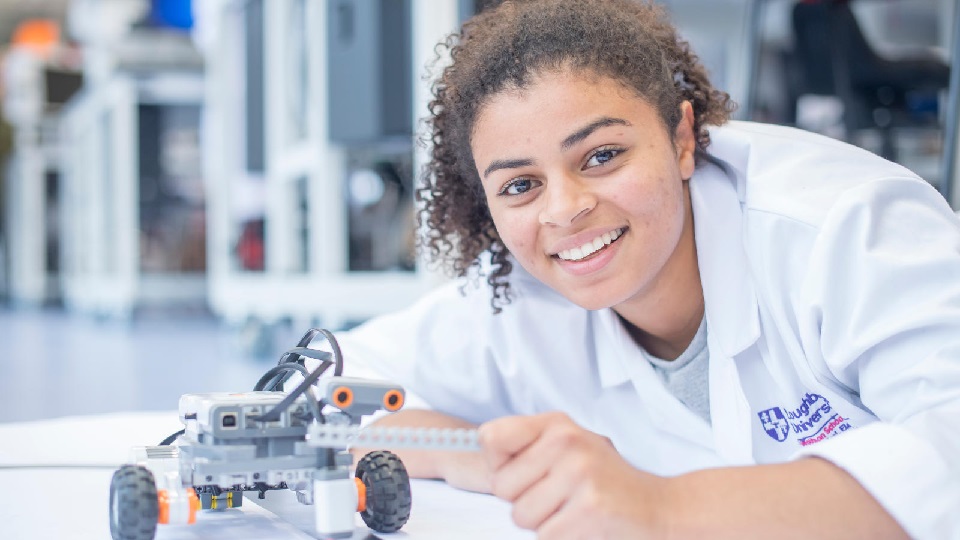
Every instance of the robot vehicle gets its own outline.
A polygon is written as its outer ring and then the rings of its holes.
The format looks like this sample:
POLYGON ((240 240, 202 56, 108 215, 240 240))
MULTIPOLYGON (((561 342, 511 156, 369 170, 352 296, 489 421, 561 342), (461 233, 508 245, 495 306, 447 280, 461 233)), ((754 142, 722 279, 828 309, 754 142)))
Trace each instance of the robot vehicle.
MULTIPOLYGON (((392 412, 401 409, 406 395, 402 387, 381 381, 342 377, 343 362, 336 340, 327 330, 310 329, 295 348, 285 352, 276 366, 266 372, 251 392, 235 393, 186 394, 179 401, 179 417, 185 428, 155 446, 134 447, 132 464, 121 466, 113 475, 110 488, 110 527, 113 540, 153 540, 158 524, 194 524, 199 510, 220 510, 242 507, 244 492, 257 492, 262 500, 266 491, 284 489, 296 491, 298 502, 314 505, 317 534, 332 537, 352 536, 356 511, 374 532, 396 532, 408 521, 411 507, 410 481, 402 461, 389 450, 368 452, 351 472, 353 457, 346 448, 358 440, 360 418, 381 410, 392 412), (331 344, 332 353, 306 347, 320 333, 331 344), (299 371, 305 379, 290 392, 280 390, 289 377, 299 371), (320 366, 311 372, 305 366, 305 357, 320 360, 320 366), (333 365, 334 376, 320 379, 320 375, 333 365)), ((388 430, 387 439, 398 439, 396 431, 388 430)), ((436 433, 423 439, 443 438, 436 433)))

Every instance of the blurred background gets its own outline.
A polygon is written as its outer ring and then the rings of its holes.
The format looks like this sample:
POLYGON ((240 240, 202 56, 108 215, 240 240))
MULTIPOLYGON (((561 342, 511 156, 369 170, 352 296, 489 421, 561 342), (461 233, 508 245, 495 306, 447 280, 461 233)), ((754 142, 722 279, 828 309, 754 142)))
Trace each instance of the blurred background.
MULTIPOLYGON (((401 308, 443 279, 416 260, 413 190, 426 150, 414 143, 428 102, 427 66, 435 59, 434 44, 474 13, 496 2, 457 0, 0 0, 0 422, 135 410, 172 410, 183 392, 245 390, 311 326, 345 329, 377 314, 401 308)), ((956 147, 958 110, 956 24, 957 0, 663 0, 672 17, 710 71, 715 83, 741 103, 736 118, 795 125, 851 142, 905 165, 935 185, 957 209, 956 147)))

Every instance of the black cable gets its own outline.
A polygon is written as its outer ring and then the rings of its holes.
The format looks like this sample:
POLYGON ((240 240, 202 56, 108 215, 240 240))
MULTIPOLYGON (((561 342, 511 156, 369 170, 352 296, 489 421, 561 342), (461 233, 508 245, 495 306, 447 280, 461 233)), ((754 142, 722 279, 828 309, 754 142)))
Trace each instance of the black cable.
POLYGON ((339 347, 339 345, 332 333, 324 329, 317 330, 323 335, 330 344, 333 351, 334 360, 335 364, 334 373, 335 376, 341 376, 343 371, 343 360, 342 353, 339 347))
POLYGON ((254 386, 254 391, 262 391, 266 389, 273 390, 277 389, 277 384, 270 379, 276 379, 278 374, 286 374, 286 372, 299 371, 305 377, 309 375, 309 371, 302 365, 298 363, 288 363, 273 367, 262 376, 254 386))
POLYGON ((338 376, 342 375, 343 364, 342 359, 342 354, 336 339, 331 332, 325 329, 311 328, 304 335, 298 343, 296 348, 290 351, 297 351, 294 353, 317 359, 329 359, 329 356, 322 358, 313 355, 318 352, 322 354, 325 352, 307 348, 309 345, 318 334, 323 336, 330 344, 333 350, 334 361, 336 364, 334 375, 338 376))
POLYGON ((297 345, 299 347, 307 347, 314 338, 321 330, 317 328, 310 328, 301 338, 297 345))
POLYGON ((164 446, 169 445, 177 439, 181 435, 185 433, 185 429, 182 429, 170 435, 161 441, 157 446, 164 446))
MULTIPOLYGON (((285 354, 308 357, 326 362, 331 364, 335 363, 331 359, 333 355, 331 352, 299 346, 289 350, 285 354)), ((279 365, 284 363, 299 362, 299 358, 298 360, 288 360, 284 362, 277 363, 279 365)))
MULTIPOLYGON (((306 348, 317 334, 322 334, 333 350, 333 376, 339 376, 343 374, 343 355, 340 351, 340 346, 336 339, 330 331, 316 328, 311 328, 300 340, 296 348, 285 353, 281 360, 288 355, 292 357, 296 355, 295 359, 287 360, 284 364, 295 362, 302 356, 307 356, 311 358, 316 358, 314 354, 324 352, 306 348)), ((330 365, 327 361, 322 361, 319 366, 308 375, 285 397, 270 410, 255 418, 262 422, 274 422, 280 419, 280 414, 310 388, 330 365)), ((322 422, 322 409, 316 418, 318 422, 322 422)))
MULTIPOLYGON (((320 360, 322 368, 324 370, 335 363, 331 359, 332 355, 328 352, 302 347, 299 347, 289 350, 284 353, 277 365, 274 369, 285 366, 299 366, 303 368, 301 372, 305 376, 309 373, 302 358, 307 357, 320 360)), ((293 372, 289 371, 285 373, 275 372, 273 380, 266 381, 267 374, 257 384, 260 390, 282 390, 282 387, 293 372)))
MULTIPOLYGON (((325 370, 327 366, 322 365, 306 376, 304 380, 269 411, 260 416, 254 417, 255 420, 262 421, 275 421, 279 420, 281 412, 289 407, 298 397, 306 392, 316 381, 325 370)), ((320 415, 316 418, 320 421, 320 415)))
MULTIPOLYGON (((324 361, 329 361, 331 354, 325 351, 319 351, 315 349, 309 349, 308 346, 318 334, 322 334, 331 345, 334 350, 333 357, 338 367, 335 367, 335 375, 342 375, 342 355, 336 340, 330 332, 324 329, 310 328, 301 338, 298 342, 296 348, 290 350, 284 353, 278 361, 278 365, 286 363, 298 363, 304 366, 304 362, 300 359, 304 356, 324 361)), ((291 373, 287 373, 267 388, 274 390, 283 385, 288 379, 291 373)))

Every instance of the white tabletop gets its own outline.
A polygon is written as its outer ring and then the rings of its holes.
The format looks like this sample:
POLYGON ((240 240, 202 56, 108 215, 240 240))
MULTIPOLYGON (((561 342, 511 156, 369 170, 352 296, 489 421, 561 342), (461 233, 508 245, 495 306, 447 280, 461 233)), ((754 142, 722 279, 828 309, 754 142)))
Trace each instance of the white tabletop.
MULTIPOLYGON (((0 538, 7 540, 50 538, 103 540, 110 537, 108 512, 109 486, 113 470, 128 459, 130 446, 155 444, 181 427, 175 412, 131 413, 0 424, 0 538)), ((372 535, 357 514, 355 539, 377 538, 446 539, 453 537, 465 539, 533 539, 534 534, 517 528, 511 523, 509 505, 493 497, 454 489, 441 482, 412 480, 413 507, 410 519, 399 533, 372 535)), ((202 511, 194 526, 158 526, 157 540, 228 537, 232 540, 309 539, 313 513, 311 508, 297 503, 292 492, 270 491, 263 506, 246 497, 242 508, 218 512, 202 511)))

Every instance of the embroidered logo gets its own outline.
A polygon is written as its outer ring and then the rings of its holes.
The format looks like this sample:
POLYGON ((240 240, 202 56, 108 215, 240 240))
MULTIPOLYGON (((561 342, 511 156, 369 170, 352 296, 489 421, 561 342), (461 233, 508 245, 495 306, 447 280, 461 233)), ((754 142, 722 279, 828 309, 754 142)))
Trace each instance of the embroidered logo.
POLYGON ((778 442, 784 442, 792 430, 798 443, 803 446, 811 445, 833 436, 852 427, 848 419, 839 414, 825 397, 814 393, 806 393, 797 409, 785 409, 781 407, 775 407, 761 411, 758 415, 762 426, 768 435, 778 442))
POLYGON ((790 429, 790 426, 781 408, 775 407, 760 412, 758 415, 760 417, 761 423, 767 434, 778 442, 782 442, 786 439, 790 429))

